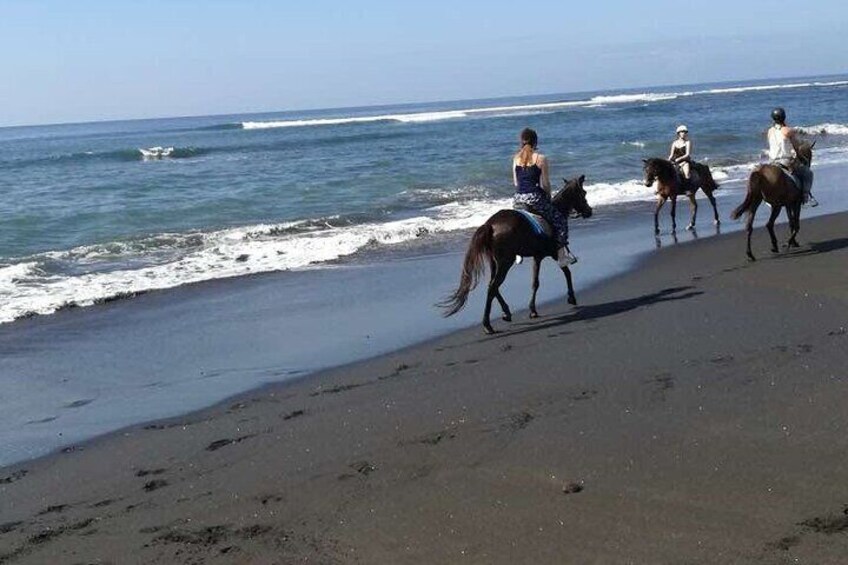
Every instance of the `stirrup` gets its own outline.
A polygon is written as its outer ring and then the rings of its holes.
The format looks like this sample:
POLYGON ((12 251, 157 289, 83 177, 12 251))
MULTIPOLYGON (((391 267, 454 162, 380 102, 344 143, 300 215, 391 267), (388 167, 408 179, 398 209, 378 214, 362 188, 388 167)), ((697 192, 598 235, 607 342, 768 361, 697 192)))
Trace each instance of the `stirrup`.
POLYGON ((557 259, 557 261, 560 267, 566 267, 574 264, 578 262, 578 258, 571 253, 567 248, 564 247, 559 249, 557 259))

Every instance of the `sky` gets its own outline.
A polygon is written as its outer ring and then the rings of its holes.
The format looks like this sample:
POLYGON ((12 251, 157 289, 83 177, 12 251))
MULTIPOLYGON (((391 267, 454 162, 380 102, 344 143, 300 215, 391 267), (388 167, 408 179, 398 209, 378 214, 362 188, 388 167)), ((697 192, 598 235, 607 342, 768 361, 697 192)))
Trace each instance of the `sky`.
POLYGON ((848 73, 848 4, 841 0, 714 0, 692 3, 687 0, 623 0, 506 2, 499 0, 313 0, 293 2, 288 0, 107 0, 0 0, 0 126, 156 117, 275 111, 590 91, 594 90, 848 73))

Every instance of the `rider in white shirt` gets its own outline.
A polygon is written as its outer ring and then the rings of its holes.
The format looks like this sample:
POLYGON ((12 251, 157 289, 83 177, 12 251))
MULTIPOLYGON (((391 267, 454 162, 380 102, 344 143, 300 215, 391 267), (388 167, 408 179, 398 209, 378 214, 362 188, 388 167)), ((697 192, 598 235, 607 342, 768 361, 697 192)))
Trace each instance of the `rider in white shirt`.
POLYGON ((813 174, 809 166, 796 160, 798 143, 797 131, 786 124, 786 114, 783 108, 777 107, 772 112, 773 125, 768 129, 769 157, 772 163, 785 169, 797 179, 802 190, 804 203, 812 207, 817 206, 819 202, 810 194, 813 181, 813 174))

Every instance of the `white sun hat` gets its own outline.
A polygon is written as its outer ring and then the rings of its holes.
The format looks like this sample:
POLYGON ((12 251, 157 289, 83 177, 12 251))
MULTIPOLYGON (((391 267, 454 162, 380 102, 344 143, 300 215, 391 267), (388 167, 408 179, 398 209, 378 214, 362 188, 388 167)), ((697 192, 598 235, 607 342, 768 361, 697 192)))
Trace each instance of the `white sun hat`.
POLYGON ((687 132, 688 134, 688 129, 686 125, 679 125, 677 128, 676 133, 687 132))

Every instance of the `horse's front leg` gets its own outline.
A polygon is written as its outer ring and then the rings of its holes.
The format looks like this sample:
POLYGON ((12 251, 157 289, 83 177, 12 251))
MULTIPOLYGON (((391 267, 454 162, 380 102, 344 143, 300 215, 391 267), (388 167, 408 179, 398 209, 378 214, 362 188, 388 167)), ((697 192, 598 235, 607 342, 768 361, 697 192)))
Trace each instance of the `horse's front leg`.
POLYGON ((530 314, 530 318, 537 318, 539 315, 536 309, 536 298, 539 285, 539 278, 540 264, 543 258, 534 255, 533 260, 531 286, 531 296, 529 306, 530 314))
POLYGON ((666 199, 663 195, 659 195, 657 203, 655 209, 654 217, 654 221, 655 235, 658 235, 660 233, 658 216, 659 218, 659 213, 661 209, 665 203, 666 199))
POLYGON ((677 195, 673 195, 671 198, 671 205, 670 212, 672 224, 672 232, 676 232, 676 203, 677 195))
POLYGON ((687 224, 686 230, 693 230, 696 224, 698 205, 694 193, 688 195, 690 203, 690 220, 688 226, 687 224))
POLYGON ((567 302, 572 305, 577 305, 576 297, 575 296, 571 272, 568 266, 562 266, 561 268, 566 278, 567 285, 568 289, 567 302))
POLYGON ((787 247, 799 247, 796 237, 800 230, 800 215, 801 209, 800 204, 791 206, 787 206, 787 215, 789 219, 790 227, 790 238, 787 243, 787 247))
POLYGON ((714 212, 714 224, 717 226, 721 224, 717 207, 717 203, 715 198, 712 193, 711 192, 704 191, 711 205, 714 212))

